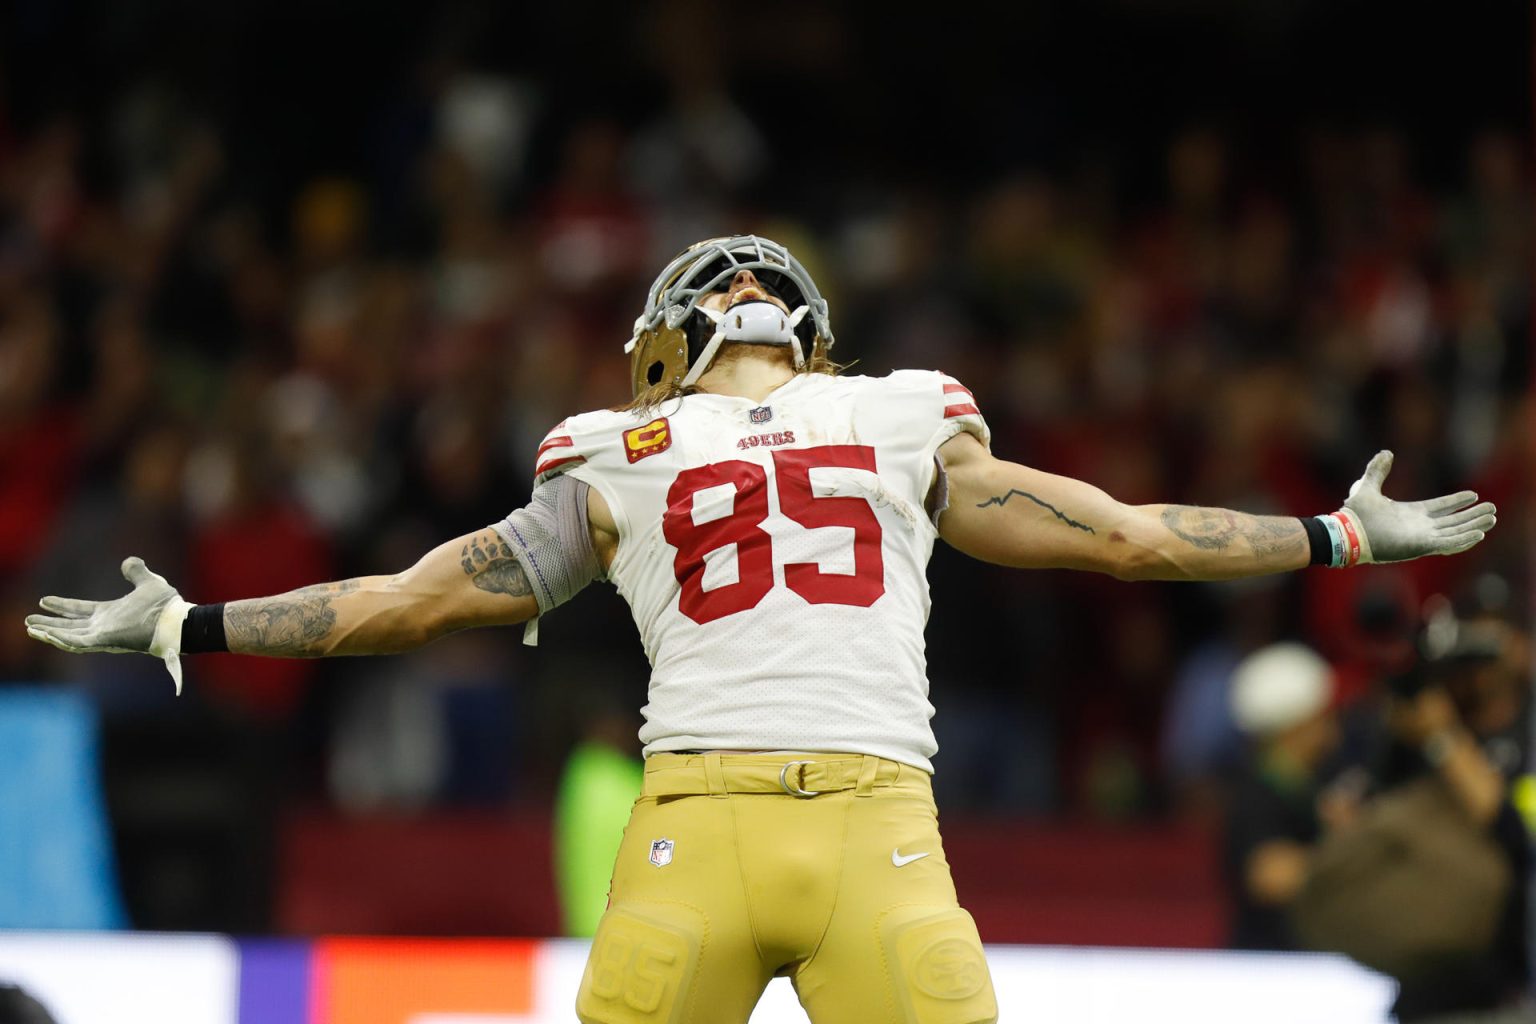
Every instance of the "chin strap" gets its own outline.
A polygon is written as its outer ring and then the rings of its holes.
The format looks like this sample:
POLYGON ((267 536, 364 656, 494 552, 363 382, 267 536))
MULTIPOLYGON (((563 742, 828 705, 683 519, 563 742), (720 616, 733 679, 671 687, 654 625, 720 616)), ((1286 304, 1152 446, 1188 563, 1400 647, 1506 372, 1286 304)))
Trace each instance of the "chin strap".
POLYGON ((809 306, 803 305, 788 314, 771 302, 756 301, 742 303, 724 312, 698 307, 698 311, 715 323, 716 329, 681 382, 685 387, 694 384, 707 369, 721 346, 725 341, 786 346, 792 349, 795 369, 800 369, 806 361, 795 329, 809 311, 809 306))

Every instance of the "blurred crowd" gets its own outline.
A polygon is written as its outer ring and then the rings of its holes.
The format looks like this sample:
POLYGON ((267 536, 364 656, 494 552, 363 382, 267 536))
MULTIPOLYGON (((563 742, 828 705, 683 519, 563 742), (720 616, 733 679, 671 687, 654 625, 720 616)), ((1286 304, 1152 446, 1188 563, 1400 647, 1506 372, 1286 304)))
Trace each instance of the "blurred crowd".
POLYGON ((198 657, 181 704, 153 660, 63 656, 26 638, 18 623, 40 594, 116 595, 120 559, 137 553, 193 601, 214 602, 407 566, 432 545, 498 519, 527 499, 536 443, 563 416, 628 398, 627 336, 652 274, 685 244, 713 235, 755 231, 790 245, 830 299, 840 358, 873 375, 898 367, 940 367, 972 387, 1003 456, 1093 482, 1126 502, 1175 501, 1294 516, 1332 511, 1374 450, 1397 452, 1388 494, 1415 498, 1469 487, 1501 506, 1499 530, 1469 555, 1347 574, 1320 571, 1230 585, 1138 585, 1063 573, 1003 573, 937 553, 930 644, 941 803, 953 811, 1135 816, 1201 809, 1242 746, 1225 695, 1232 670, 1247 653, 1282 638, 1305 639, 1338 669, 1341 702, 1370 699, 1384 641, 1372 624, 1499 573, 1507 615, 1527 611, 1531 195, 1527 152, 1516 130, 1491 127, 1472 137, 1451 180, 1424 181, 1412 135, 1385 125, 1304 127, 1281 158, 1255 158, 1218 122, 1171 131, 1150 170, 1130 180, 1109 156, 1004 167, 965 187, 881 175, 882 153, 832 171, 815 201, 775 193, 775 173, 808 154, 779 148, 731 90, 720 59, 671 63, 663 100, 643 115, 549 118, 548 97, 519 76, 444 62, 375 112, 369 162, 342 174, 319 169, 279 198, 252 184, 218 122, 156 77, 125 82, 97 116, 62 110, 22 126, 0 118, 0 599, 0 678, 80 686, 128 733, 192 715, 275 738, 296 767, 275 798, 325 799, 354 808, 490 803, 550 793, 561 756, 588 727, 581 709, 639 708, 646 670, 626 612, 606 586, 551 617, 535 650, 513 630, 460 635, 407 658, 331 663, 198 657))

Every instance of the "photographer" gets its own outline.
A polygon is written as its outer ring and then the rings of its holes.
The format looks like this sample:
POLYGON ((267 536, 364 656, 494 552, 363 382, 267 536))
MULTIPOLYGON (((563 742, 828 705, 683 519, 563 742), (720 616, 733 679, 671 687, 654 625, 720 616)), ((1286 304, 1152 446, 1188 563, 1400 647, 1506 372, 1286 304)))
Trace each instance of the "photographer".
POLYGON ((1414 1024, 1511 1024, 1536 1020, 1526 994, 1529 978, 1525 928, 1529 833, 1511 798, 1513 780, 1528 770, 1530 723, 1528 650, 1525 637, 1502 616, 1485 612, 1460 620, 1442 598, 1420 635, 1420 665, 1390 682, 1385 721, 1387 744, 1376 774, 1376 794, 1361 807, 1358 822, 1332 836, 1319 847, 1293 916, 1299 936, 1311 947, 1340 950, 1399 979, 1396 1019, 1414 1024))

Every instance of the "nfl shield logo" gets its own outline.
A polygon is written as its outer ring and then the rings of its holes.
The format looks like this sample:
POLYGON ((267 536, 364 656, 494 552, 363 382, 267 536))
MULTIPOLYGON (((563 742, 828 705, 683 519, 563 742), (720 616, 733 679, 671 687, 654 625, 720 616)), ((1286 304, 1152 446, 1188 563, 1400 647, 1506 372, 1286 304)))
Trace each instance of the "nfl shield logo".
POLYGON ((656 867, 663 867, 671 863, 673 854, 674 843, 671 839, 655 839, 651 844, 649 860, 656 867))
POLYGON ((763 406, 751 409, 749 412, 749 418, 752 424, 762 424, 771 420, 773 414, 770 407, 763 406))

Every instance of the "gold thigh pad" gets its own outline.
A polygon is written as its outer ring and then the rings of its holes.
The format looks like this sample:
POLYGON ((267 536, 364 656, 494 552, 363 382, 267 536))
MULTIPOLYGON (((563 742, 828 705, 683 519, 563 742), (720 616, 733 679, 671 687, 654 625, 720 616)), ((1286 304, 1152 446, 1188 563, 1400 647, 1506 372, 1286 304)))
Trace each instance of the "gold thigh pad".
POLYGON ((986 1024, 997 1019, 996 1001, 978 933, 972 918, 964 909, 903 906, 888 912, 880 922, 880 938, 888 963, 896 976, 896 995, 905 1015, 905 1024, 986 1024))
POLYGON ((708 929, 701 913, 689 906, 657 904, 639 908, 611 908, 599 924, 577 998, 577 1015, 584 1024, 672 1024, 679 1019, 685 996, 699 958, 700 936, 708 929))

